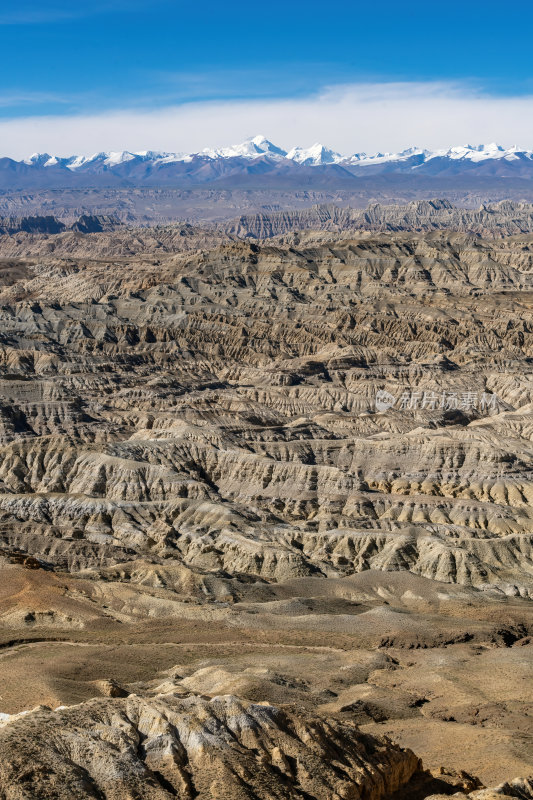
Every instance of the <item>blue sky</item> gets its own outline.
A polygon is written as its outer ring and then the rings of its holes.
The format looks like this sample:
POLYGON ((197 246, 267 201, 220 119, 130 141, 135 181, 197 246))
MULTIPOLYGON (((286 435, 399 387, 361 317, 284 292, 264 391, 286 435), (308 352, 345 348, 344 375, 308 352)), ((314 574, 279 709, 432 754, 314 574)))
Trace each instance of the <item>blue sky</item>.
MULTIPOLYGON (((200 146, 211 144, 217 119, 221 119, 220 136, 239 136, 239 128, 222 121, 231 114, 246 127, 246 103, 256 112, 262 103, 265 124, 272 108, 273 130, 261 131, 271 138, 291 136, 291 126, 280 127, 279 117, 292 99, 301 104, 354 87, 399 87, 405 110, 405 137, 409 134, 410 85, 420 114, 425 101, 419 89, 425 86, 430 98, 440 91, 447 98, 498 104, 511 99, 518 124, 533 91, 530 41, 533 19, 533 3, 453 2, 298 2, 170 2, 166 0, 95 0, 84 7, 69 0, 19 0, 16 4, 0 0, 0 133, 11 147, 10 133, 24 129, 23 146, 35 139, 35 149, 41 149, 38 118, 47 118, 40 137, 46 141, 51 120, 63 117, 67 127, 83 118, 92 119, 99 142, 106 120, 123 114, 129 127, 137 117, 142 131, 137 145, 151 147, 149 121, 153 120, 153 138, 159 140, 161 113, 178 121, 171 140, 180 149, 179 119, 188 121, 181 133, 184 148, 205 130, 200 146), (201 112, 195 127, 191 125, 191 109, 201 112), (213 124, 209 124, 208 108, 213 110, 213 124)), ((494 132, 514 137, 514 117, 503 131, 494 124, 494 132)), ((367 119, 364 147, 372 143, 373 121, 367 119)), ((327 133, 317 105, 316 133, 327 133)), ((339 118, 331 118, 331 137, 339 137, 339 118)), ((305 128, 313 140, 312 117, 310 111, 305 128)), ((110 124, 110 138, 119 137, 119 131, 110 124)), ((240 139, 258 132, 243 129, 240 139)), ((460 117, 457 141, 463 141, 460 117)), ((72 144, 65 129, 65 147, 72 144)), ((62 144, 60 134, 50 143, 62 144)), ((471 122, 464 126, 465 135, 470 132, 471 122)), ((376 127, 384 120, 377 114, 376 127)), ((450 110, 444 102, 443 114, 450 110)))

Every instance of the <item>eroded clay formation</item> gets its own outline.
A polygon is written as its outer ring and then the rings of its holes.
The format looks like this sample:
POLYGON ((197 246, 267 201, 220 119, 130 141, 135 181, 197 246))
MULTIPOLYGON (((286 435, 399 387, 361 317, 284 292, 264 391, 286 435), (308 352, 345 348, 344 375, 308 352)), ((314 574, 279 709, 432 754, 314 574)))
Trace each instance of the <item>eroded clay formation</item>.
POLYGON ((533 240, 529 234, 487 239, 464 233, 353 233, 349 239, 321 229, 253 243, 219 231, 180 227, 41 234, 23 231, 2 237, 0 309, 0 537, 3 583, 0 618, 6 688, 0 710, 9 716, 0 730, 0 792, 8 800, 36 797, 181 798, 381 798, 406 786, 403 797, 436 797, 446 786, 478 798, 493 797, 482 785, 500 786, 495 796, 531 797, 526 778, 533 755, 530 696, 533 579, 532 446, 533 428, 533 240), (16 675, 38 662, 35 681, 17 685, 16 675), (498 740, 499 760, 482 744, 484 735, 498 740))

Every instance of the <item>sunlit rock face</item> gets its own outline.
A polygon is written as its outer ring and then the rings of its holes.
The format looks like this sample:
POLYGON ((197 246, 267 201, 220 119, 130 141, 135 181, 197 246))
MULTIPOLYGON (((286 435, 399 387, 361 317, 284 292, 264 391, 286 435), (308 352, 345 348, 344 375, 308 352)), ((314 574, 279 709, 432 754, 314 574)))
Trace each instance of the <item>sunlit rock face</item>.
POLYGON ((122 700, 97 700, 54 712, 40 708, 0 725, 0 786, 7 787, 5 798, 28 797, 20 792, 30 791, 34 797, 54 796, 60 800, 82 797, 97 798, 104 796, 124 800, 133 796, 154 800, 169 798, 259 798, 368 798, 376 800, 404 785, 418 768, 418 759, 412 752, 361 733, 354 724, 290 714, 267 704, 252 704, 230 695, 209 698, 171 694, 148 697, 131 696, 122 700))

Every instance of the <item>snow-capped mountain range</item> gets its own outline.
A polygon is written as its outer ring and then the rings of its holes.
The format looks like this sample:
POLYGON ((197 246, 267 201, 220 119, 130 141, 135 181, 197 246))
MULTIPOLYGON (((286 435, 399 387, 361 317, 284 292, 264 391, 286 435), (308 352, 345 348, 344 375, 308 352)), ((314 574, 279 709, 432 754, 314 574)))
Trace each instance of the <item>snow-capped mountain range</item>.
POLYGON ((236 145, 217 148, 207 148, 194 153, 147 151, 98 152, 92 155, 75 155, 68 157, 39 153, 20 161, 0 157, 0 191, 28 191, 71 188, 117 188, 140 187, 187 189, 210 186, 217 189, 304 190, 337 190, 374 192, 372 186, 394 185, 437 192, 465 183, 477 191, 484 188, 489 180, 501 189, 503 179, 516 179, 515 188, 522 189, 525 181, 533 181, 533 151, 516 147, 505 148, 497 144, 467 145, 438 150, 430 150, 414 147, 395 153, 357 153, 343 155, 319 143, 306 148, 298 146, 286 151, 262 136, 256 136, 236 145))
POLYGON ((416 160, 416 164, 409 165, 414 169, 434 159, 442 159, 478 163, 489 160, 517 161, 523 159, 533 161, 533 150, 521 149, 516 146, 507 149, 498 144, 466 145, 433 151, 414 147, 395 153, 378 153, 369 155, 364 152, 359 152, 346 156, 334 151, 319 143, 307 148, 297 146, 287 151, 275 145, 263 136, 258 135, 239 144, 220 148, 208 148, 192 153, 174 153, 155 151, 138 151, 99 152, 89 156, 73 156, 64 158, 37 153, 21 162, 29 166, 50 167, 65 167, 72 171, 88 168, 92 165, 102 165, 110 169, 129 162, 161 164, 168 164, 180 162, 189 163, 196 159, 214 160, 239 158, 251 160, 267 158, 277 161, 288 160, 304 166, 321 166, 329 164, 367 166, 387 164, 399 164, 416 160))

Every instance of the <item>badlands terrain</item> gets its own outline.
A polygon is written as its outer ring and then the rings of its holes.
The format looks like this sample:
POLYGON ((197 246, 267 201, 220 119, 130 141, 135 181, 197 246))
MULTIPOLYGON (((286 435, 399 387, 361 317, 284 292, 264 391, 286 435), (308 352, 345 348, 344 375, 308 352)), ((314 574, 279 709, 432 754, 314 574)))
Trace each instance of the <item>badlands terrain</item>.
POLYGON ((533 797, 533 245, 526 207, 504 207, 473 217, 439 204, 377 213, 374 224, 341 223, 342 230, 310 220, 262 215, 208 228, 179 225, 140 229, 86 218, 37 233, 34 225, 5 223, 0 246, 0 799, 93 798, 100 800, 246 800, 398 800, 468 796, 475 800, 533 797), (438 215, 440 224, 412 222, 438 215))

